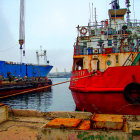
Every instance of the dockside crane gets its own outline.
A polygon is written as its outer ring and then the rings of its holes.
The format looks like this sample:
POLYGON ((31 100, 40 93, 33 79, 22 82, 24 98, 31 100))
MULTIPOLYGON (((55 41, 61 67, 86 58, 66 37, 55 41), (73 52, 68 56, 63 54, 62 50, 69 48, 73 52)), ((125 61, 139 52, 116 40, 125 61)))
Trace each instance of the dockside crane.
POLYGON ((25 9, 24 10, 25 6, 25 1, 24 0, 20 0, 20 20, 19 33, 19 37, 20 51, 20 58, 21 56, 20 61, 22 64, 22 56, 25 56, 25 13, 24 15, 25 9))

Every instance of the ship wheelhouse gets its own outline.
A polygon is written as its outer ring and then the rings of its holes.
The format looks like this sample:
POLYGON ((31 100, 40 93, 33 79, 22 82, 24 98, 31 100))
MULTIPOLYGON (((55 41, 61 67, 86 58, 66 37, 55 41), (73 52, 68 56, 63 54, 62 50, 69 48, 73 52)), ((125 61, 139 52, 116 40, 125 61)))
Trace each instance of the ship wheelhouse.
POLYGON ((117 6, 116 10, 114 5, 112 10, 111 8, 108 13, 109 13, 109 20, 101 21, 101 23, 97 23, 97 22, 93 23, 89 22, 88 26, 79 26, 77 27, 78 35, 76 42, 74 45, 74 54, 73 58, 74 60, 73 67, 73 71, 75 71, 81 69, 88 69, 89 72, 92 72, 94 70, 99 70, 103 72, 104 71, 109 67, 126 66, 136 65, 140 65, 140 60, 139 62, 140 54, 139 56, 140 48, 140 22, 136 21, 131 21, 130 19, 129 23, 125 22, 124 17, 127 12, 127 9, 121 9, 117 6))

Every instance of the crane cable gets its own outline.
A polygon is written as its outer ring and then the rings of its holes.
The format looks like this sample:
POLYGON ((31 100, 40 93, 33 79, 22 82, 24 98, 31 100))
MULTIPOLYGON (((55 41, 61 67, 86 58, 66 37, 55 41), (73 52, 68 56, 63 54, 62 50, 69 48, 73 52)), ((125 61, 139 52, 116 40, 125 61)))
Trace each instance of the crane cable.
POLYGON ((54 86, 62 84, 73 81, 85 78, 93 76, 91 75, 93 74, 86 76, 84 76, 79 78, 75 78, 71 80, 69 80, 62 82, 51 85, 49 85, 45 86, 32 89, 20 92, 13 94, 0 97, 0 99, 6 98, 12 96, 23 94, 31 92, 40 90, 48 88, 54 86))

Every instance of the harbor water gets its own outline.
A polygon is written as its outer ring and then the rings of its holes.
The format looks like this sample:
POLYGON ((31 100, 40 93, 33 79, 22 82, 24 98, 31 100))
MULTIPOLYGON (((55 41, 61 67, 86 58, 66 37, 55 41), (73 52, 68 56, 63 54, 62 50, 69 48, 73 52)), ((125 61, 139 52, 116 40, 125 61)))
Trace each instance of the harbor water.
MULTIPOLYGON (((5 104, 9 106, 10 108, 15 109, 26 109, 37 110, 42 112, 59 111, 74 111, 75 109, 75 104, 72 97, 71 92, 69 89, 69 81, 68 83, 60 84, 61 85, 52 86, 50 91, 44 92, 38 92, 25 94, 21 95, 13 96, 8 98, 2 99, 0 99, 0 102, 5 104)), ((51 79, 53 84, 63 82, 69 80, 68 78, 53 78, 51 79)))

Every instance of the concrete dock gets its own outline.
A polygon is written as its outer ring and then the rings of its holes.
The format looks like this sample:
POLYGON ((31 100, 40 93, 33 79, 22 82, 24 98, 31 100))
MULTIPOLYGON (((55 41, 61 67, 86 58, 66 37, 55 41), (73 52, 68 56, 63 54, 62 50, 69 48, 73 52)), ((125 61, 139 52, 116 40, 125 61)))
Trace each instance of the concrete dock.
POLYGON ((114 115, 94 114, 87 112, 45 112, 45 113, 33 110, 23 110, 11 109, 6 106, 2 104, 0 106, 0 117, 1 115, 0 124, 0 140, 90 140, 88 139, 97 140, 140 140, 140 116, 136 116, 114 115), (95 125, 90 125, 93 123, 95 125), (78 124, 76 124, 77 122, 78 120, 78 124), (70 121, 73 120, 72 122, 70 121))

